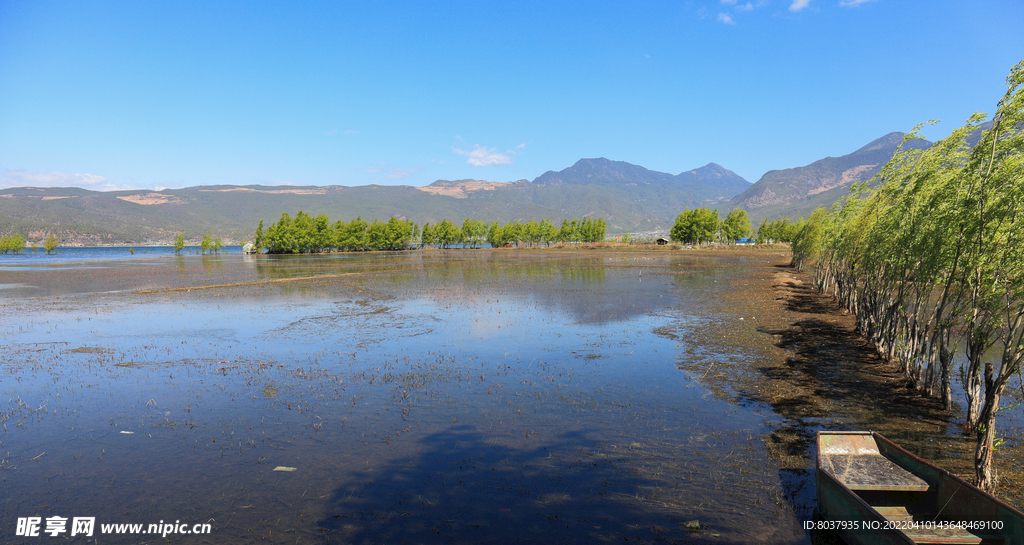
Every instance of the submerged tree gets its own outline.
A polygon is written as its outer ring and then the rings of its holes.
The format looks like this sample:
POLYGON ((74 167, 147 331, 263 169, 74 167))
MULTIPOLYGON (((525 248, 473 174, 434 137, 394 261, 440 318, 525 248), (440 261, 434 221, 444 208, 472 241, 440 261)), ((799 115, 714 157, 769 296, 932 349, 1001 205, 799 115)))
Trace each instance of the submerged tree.
POLYGON ((45 239, 44 244, 44 249, 47 254, 52 254, 60 244, 59 238, 52 234, 45 239))
POLYGON ((207 252, 212 250, 214 242, 210 229, 204 235, 201 241, 200 247, 201 249, 201 254, 205 255, 207 252))
POLYGON ((6 254, 10 252, 16 254, 25 248, 27 240, 24 235, 18 233, 13 234, 0 237, 0 252, 6 254))
POLYGON ((176 233, 173 246, 176 255, 179 255, 184 247, 185 241, 183 233, 179 232, 180 233, 176 233))

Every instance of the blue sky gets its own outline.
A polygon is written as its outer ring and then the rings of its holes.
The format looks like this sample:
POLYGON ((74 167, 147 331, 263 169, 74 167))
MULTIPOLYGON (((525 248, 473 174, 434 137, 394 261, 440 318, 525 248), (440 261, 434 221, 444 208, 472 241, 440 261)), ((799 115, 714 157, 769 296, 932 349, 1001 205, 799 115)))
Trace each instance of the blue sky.
POLYGON ((565 168, 581 158, 605 157, 675 174, 714 161, 753 182, 768 170, 801 166, 823 157, 843 155, 891 131, 907 131, 930 118, 944 121, 924 133, 941 139, 975 111, 993 112, 1010 68, 1024 56, 1024 3, 1019 0, 910 2, 893 0, 704 0, 665 2, 250 2, 58 2, 6 0, 0 4, 0 186, 70 185, 95 189, 176 187, 217 184, 363 185, 372 183, 422 186, 438 179, 518 180, 565 168))

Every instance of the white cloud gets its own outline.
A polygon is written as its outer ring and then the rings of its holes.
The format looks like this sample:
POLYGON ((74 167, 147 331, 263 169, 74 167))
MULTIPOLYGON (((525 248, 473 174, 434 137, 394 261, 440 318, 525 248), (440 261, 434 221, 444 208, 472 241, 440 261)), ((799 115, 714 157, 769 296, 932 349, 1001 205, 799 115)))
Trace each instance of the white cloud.
POLYGON ((732 18, 728 15, 724 13, 719 13, 717 19, 720 22, 727 24, 734 25, 735 23, 732 18))
POLYGON ((378 163, 367 168, 366 171, 368 173, 378 173, 383 172, 384 168, 384 163, 378 163))
POLYGON ((350 130, 352 129, 344 131, 344 134, 348 135, 352 135, 359 134, 359 131, 357 130, 350 130))
POLYGON ((469 157, 466 162, 474 167, 485 166, 490 166, 506 164, 512 164, 513 160, 506 155, 497 152, 495 148, 490 149, 476 145, 472 151, 468 151, 453 147, 453 152, 460 155, 464 155, 469 157))
POLYGON ((737 0, 720 0, 720 3, 724 5, 735 5, 737 2, 737 0))
POLYGON ((91 174, 66 174, 58 172, 42 173, 20 169, 4 170, 3 175, 0 179, 0 187, 77 187, 90 190, 101 191, 133 190, 141 188, 131 186, 121 186, 108 182, 105 177, 91 174))
POLYGON ((522 149, 526 147, 527 145, 526 143, 522 143, 518 145, 517 145, 515 149, 522 149))
POLYGON ((808 7, 810 0, 794 0, 790 6, 789 11, 793 12, 797 12, 802 10, 808 7))
POLYGON ((846 0, 844 1, 840 1, 839 4, 841 6, 851 7, 855 7, 865 3, 871 2, 877 0, 846 0))
POLYGON ((333 129, 326 132, 326 136, 331 136, 336 135, 339 131, 335 129, 333 129))
POLYGON ((743 5, 737 6, 737 10, 740 11, 749 11, 753 10, 755 6, 751 3, 749 2, 743 5))

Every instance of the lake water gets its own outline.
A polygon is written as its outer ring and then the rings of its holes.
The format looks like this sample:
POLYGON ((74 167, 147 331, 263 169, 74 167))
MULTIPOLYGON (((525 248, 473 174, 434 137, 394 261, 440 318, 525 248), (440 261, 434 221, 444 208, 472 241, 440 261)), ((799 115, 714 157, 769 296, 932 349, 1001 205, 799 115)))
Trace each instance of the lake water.
MULTIPOLYGON (((324 542, 366 543, 593 542, 810 543, 800 524, 813 510, 813 477, 808 459, 777 456, 767 443, 784 421, 770 406, 736 394, 719 369, 750 368, 787 356, 769 330, 786 321, 769 297, 743 297, 744 290, 765 289, 788 256, 769 252, 720 252, 720 256, 678 252, 471 251, 347 254, 322 257, 176 256, 137 248, 134 255, 111 249, 65 251, 60 262, 38 257, 0 261, 0 295, 6 296, 0 322, 5 351, 0 354, 0 538, 9 542, 21 517, 96 517, 96 535, 102 524, 210 524, 210 535, 169 535, 173 543, 324 542)), ((152 535, 103 534, 101 543, 157 542, 152 535)))

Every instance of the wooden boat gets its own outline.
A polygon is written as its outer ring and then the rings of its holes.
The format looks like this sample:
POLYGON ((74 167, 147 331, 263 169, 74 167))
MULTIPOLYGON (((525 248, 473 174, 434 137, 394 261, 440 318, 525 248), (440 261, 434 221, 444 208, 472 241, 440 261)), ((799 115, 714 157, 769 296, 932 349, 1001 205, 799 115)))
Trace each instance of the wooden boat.
POLYGON ((833 529, 849 544, 969 544, 995 545, 1024 544, 1024 514, 945 470, 925 461, 874 432, 838 432, 820 431, 817 436, 818 451, 816 478, 819 520, 808 522, 806 528, 833 529))

